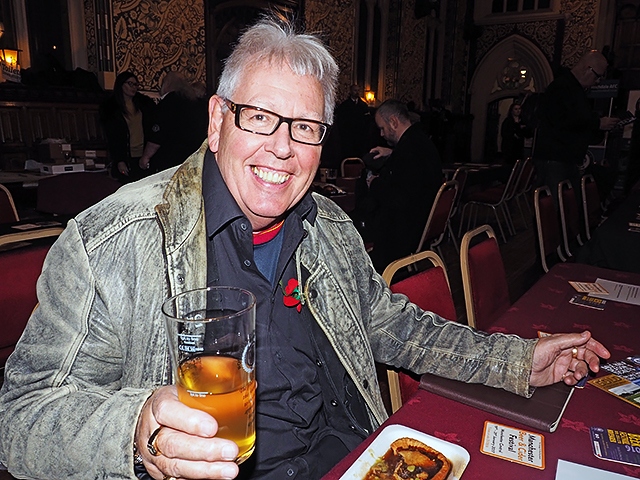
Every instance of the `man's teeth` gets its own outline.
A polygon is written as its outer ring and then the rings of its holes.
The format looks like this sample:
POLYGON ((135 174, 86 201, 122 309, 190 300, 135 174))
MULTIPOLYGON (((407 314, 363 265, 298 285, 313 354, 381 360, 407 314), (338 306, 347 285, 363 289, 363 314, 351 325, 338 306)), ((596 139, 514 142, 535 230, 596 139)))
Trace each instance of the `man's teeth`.
POLYGON ((256 167, 252 167, 252 172, 258 177, 262 180, 268 183, 277 184, 282 184, 288 179, 290 175, 286 174, 278 173, 270 171, 265 171, 260 169, 256 167))

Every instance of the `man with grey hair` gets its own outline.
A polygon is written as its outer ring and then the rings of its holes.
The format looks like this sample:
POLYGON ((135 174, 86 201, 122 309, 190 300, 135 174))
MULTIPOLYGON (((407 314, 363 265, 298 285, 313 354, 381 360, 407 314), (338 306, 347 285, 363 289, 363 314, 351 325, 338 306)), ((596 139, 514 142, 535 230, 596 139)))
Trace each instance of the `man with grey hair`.
POLYGON ((608 351, 587 332, 529 340, 507 335, 488 335, 424 311, 391 292, 373 268, 362 243, 348 216, 328 199, 309 192, 332 115, 337 69, 335 61, 316 37, 296 33, 291 25, 264 19, 244 33, 225 66, 218 92, 209 102, 210 123, 207 142, 183 164, 127 186, 73 219, 50 251, 38 284, 39 304, 7 365, 6 380, 0 392, 0 461, 21 478, 111 479, 214 479, 243 478, 311 480, 319 478, 387 418, 375 373, 374 361, 504 388, 528 396, 533 386, 562 381, 571 385, 599 366, 598 356, 608 356, 608 351), (219 436, 215 417, 180 403, 172 378, 161 306, 168 296, 208 285, 233 285, 253 291, 257 299, 257 374, 256 449, 250 460, 236 466, 237 444, 219 436), (295 303, 280 286, 293 283, 299 288, 295 303))

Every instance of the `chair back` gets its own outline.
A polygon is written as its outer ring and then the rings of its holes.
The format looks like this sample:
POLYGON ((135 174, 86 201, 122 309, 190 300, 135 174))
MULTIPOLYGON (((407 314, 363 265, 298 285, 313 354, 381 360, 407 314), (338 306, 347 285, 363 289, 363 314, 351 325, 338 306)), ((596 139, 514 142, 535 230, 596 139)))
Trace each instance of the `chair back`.
POLYGON ((600 198, 596 182, 593 176, 588 174, 581 177, 582 202, 585 234, 588 241, 591 237, 591 231, 598 226, 601 220, 602 210, 600 202, 600 198))
POLYGON ((364 161, 358 157, 349 157, 342 160, 341 165, 341 177, 360 177, 362 171, 365 167, 364 161))
POLYGON ((343 190, 348 193, 355 193, 357 181, 359 180, 359 177, 337 177, 335 180, 335 185, 343 190))
POLYGON ((557 211, 554 200, 547 185, 537 188, 534 192, 534 206, 538 237, 538 241, 542 266, 545 272, 550 271, 547 262, 547 257, 555 252, 562 261, 566 260, 561 250, 561 237, 557 211))
MULTIPOLYGON (((388 265, 382 275, 393 293, 400 293, 406 295, 410 301, 422 309, 433 312, 444 318, 455 321, 457 317, 454 303, 451 293, 445 264, 435 252, 427 250, 397 260, 388 265), (395 283, 391 283, 394 276, 400 269, 407 267, 414 267, 425 260, 431 261, 433 267, 418 272, 395 283)), ((419 377, 406 372, 399 372, 395 369, 388 368, 387 372, 393 413, 398 410, 404 401, 414 394, 419 386, 419 377)))
POLYGON ((14 349, 22 333, 33 310, 37 306, 36 282, 41 272, 44 259, 51 245, 30 245, 0 252, 0 312, 2 312, 2 327, 0 331, 0 369, 4 367, 7 359, 14 349))
POLYGON ((46 177, 38 181, 36 209, 41 212, 62 215, 75 215, 98 202, 116 191, 121 186, 118 181, 102 173, 84 172, 75 172, 46 177))
POLYGON ((533 161, 530 156, 523 160, 515 187, 515 196, 520 195, 526 193, 530 189, 533 178, 534 170, 534 165, 533 161))
POLYGON ((506 273, 495 233, 489 225, 483 225, 466 233, 463 237, 460 250, 460 259, 468 325, 480 329, 487 329, 491 323, 508 310, 511 304, 509 294, 506 273))
POLYGON ((10 223, 19 221, 19 217, 11 193, 5 186, 0 184, 0 223, 10 223))
POLYGON ((444 183, 440 188, 437 193, 432 206, 419 243, 416 250, 416 253, 420 252, 426 244, 429 248, 433 248, 439 245, 444 237, 450 220, 458 190, 458 182, 455 180, 451 180, 444 183))
POLYGON ((574 256, 571 251, 576 241, 581 245, 582 241, 580 234, 580 225, 578 205, 574 190, 569 180, 563 180, 558 185, 558 200, 560 216, 561 231, 563 240, 564 250, 568 257, 574 256))

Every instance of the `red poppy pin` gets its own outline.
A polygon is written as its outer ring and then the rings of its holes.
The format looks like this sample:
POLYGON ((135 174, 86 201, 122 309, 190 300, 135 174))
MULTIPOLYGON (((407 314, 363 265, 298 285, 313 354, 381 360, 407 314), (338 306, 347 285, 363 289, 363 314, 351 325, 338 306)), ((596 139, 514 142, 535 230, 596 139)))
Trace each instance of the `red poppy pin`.
POLYGON ((288 307, 295 307, 298 312, 301 312, 302 308, 302 297, 303 295, 301 291, 300 286, 296 278, 291 278, 288 282, 286 286, 283 286, 281 281, 280 285, 283 290, 284 294, 283 301, 284 305, 288 307))

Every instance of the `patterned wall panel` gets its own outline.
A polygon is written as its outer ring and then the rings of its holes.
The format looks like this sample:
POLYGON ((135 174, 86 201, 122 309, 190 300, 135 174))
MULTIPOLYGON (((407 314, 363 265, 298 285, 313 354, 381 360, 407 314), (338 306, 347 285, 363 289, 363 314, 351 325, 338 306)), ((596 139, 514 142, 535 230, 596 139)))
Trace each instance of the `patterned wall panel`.
POLYGON ((389 0, 388 25, 387 51, 384 77, 384 94, 383 98, 387 99, 396 97, 396 92, 398 81, 398 68, 400 60, 399 55, 400 53, 399 48, 401 36, 402 0, 389 0))
POLYGON ((137 75, 144 89, 149 90, 158 90, 163 73, 170 71, 179 71, 193 80, 205 81, 206 75, 204 20, 204 4, 202 0, 113 0, 113 24, 116 74, 128 69, 137 75))
POLYGON ((562 3, 561 13, 565 14, 566 20, 565 34, 563 39, 562 64, 570 67, 576 64, 580 57, 588 50, 592 49, 594 44, 594 36, 596 20, 596 15, 598 8, 598 0, 564 0, 562 3))
POLYGON ((97 72, 98 68, 97 63, 96 29, 95 18, 94 0, 84 0, 85 26, 85 30, 87 45, 87 63, 89 71, 97 72))
POLYGON ((305 17, 307 30, 311 32, 318 32, 334 56, 340 69, 337 97, 338 102, 347 97, 349 86, 353 82, 355 61, 354 40, 356 22, 355 13, 356 9, 355 0, 306 0, 305 5, 305 17))
POLYGON ((533 22, 512 24, 488 25, 483 27, 483 32, 478 41, 476 60, 476 66, 487 52, 503 39, 512 34, 517 34, 531 41, 538 46, 551 64, 554 59, 554 50, 557 34, 557 21, 537 21, 533 22))
POLYGON ((415 0, 401 1, 401 25, 398 54, 399 58, 396 90, 394 97, 405 102, 412 100, 420 104, 423 99, 423 86, 425 65, 427 25, 427 18, 415 19, 415 0))
MULTIPOLYGON (((562 41, 562 51, 560 64, 570 67, 574 65, 583 53, 593 47, 596 15, 599 0, 562 0, 560 13, 564 15, 565 25, 562 41)), ((558 63, 555 54, 555 46, 558 34, 558 24, 555 20, 520 23, 515 23, 483 26, 483 32, 477 43, 477 51, 474 64, 478 65, 489 50, 503 39, 513 33, 517 33, 530 40, 540 48, 550 63, 558 63)))

